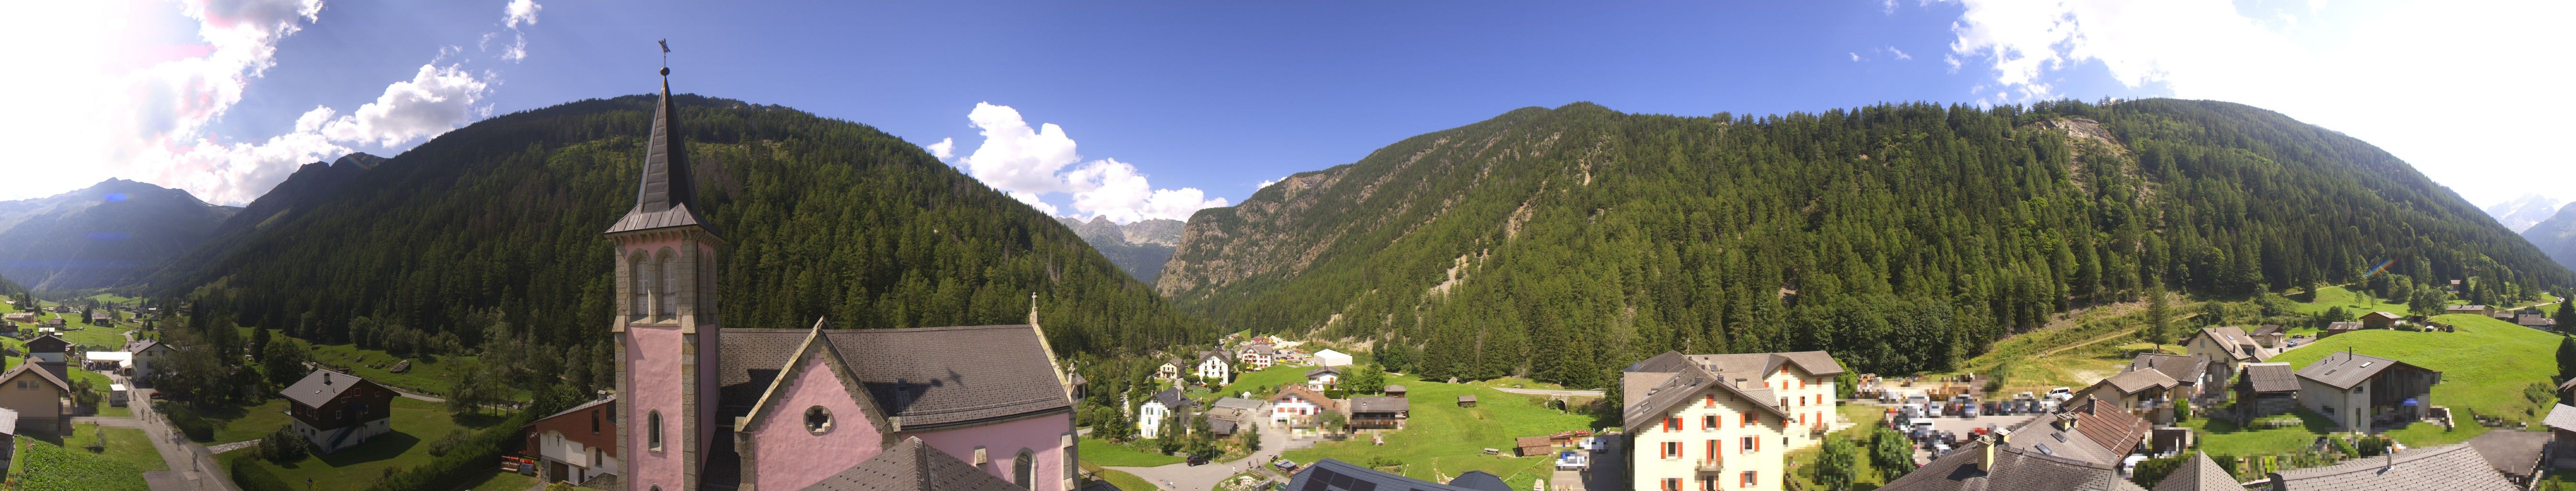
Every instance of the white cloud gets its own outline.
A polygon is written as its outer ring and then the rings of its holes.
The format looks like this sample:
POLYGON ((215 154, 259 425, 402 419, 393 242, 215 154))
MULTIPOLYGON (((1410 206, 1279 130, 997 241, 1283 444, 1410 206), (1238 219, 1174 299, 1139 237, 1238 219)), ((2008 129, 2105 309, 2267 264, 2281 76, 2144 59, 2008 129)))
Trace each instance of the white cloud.
POLYGON ((2576 109, 2576 102, 2558 96, 2569 73, 2561 20, 2576 15, 2576 3, 2479 0, 2384 5, 2313 1, 2290 23, 2227 0, 2015 1, 1963 0, 1964 12, 1953 24, 1952 56, 1985 65, 1996 84, 1976 95, 1998 102, 2060 97, 2054 85, 2067 71, 2097 67, 2128 87, 2160 86, 2176 97, 2240 102, 2273 110, 2366 140, 2404 159, 2474 202, 2498 201, 2529 192, 2568 194, 2549 184, 2576 180, 2576 160, 2552 147, 2576 126, 2558 116, 2576 109))
POLYGON ((927 147, 935 156, 961 164, 972 176, 1045 213, 1080 218, 1105 217, 1119 224, 1154 218, 1185 220, 1198 209, 1228 205, 1224 198, 1210 198, 1196 188, 1155 189, 1144 174, 1131 164, 1111 159, 1092 160, 1068 172, 1063 169, 1081 160, 1074 142, 1061 127, 1048 123, 1032 128, 1017 110, 1007 106, 978 103, 967 118, 986 140, 969 154, 956 158, 953 139, 944 139, 927 147), (1043 200, 1044 194, 1069 193, 1071 214, 1043 200))
POLYGON ((1909 60, 1913 59, 1910 55, 1893 46, 1884 47, 1885 52, 1891 53, 1894 58, 1900 60, 1909 60))
POLYGON ((1849 52, 1850 60, 1854 62, 1862 61, 1862 58, 1855 52, 1849 52))
POLYGON ((1256 190, 1281 182, 1287 179, 1287 175, 1276 179, 1262 181, 1255 185, 1256 190))
POLYGON ((457 64, 441 67, 431 64, 423 64, 412 79, 389 84, 377 100, 361 106, 350 114, 331 120, 320 128, 321 134, 336 142, 369 143, 390 147, 406 143, 414 139, 436 135, 488 115, 490 107, 475 105, 488 94, 490 84, 464 71, 457 64))
POLYGON ((532 0, 511 0, 505 7, 505 16, 503 22, 506 28, 517 29, 522 23, 532 26, 537 23, 537 13, 543 8, 532 0))
POLYGON ((954 160, 955 156, 953 150, 955 142, 953 138, 944 138, 940 141, 924 147, 928 150, 938 159, 942 161, 954 160))

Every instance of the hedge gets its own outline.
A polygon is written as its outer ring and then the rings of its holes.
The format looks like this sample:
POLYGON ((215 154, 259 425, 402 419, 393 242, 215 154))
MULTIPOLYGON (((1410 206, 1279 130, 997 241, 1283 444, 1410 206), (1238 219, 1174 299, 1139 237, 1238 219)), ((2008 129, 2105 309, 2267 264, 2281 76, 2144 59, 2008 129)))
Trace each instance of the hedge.
POLYGON ((296 489, 265 467, 247 462, 258 458, 255 454, 245 452, 226 456, 227 466, 231 475, 232 482, 242 491, 296 491, 296 489))
POLYGON ((175 408, 176 403, 166 403, 160 406, 156 406, 156 411, 166 416, 168 421, 190 439, 197 441, 213 441, 215 429, 212 423, 197 415, 193 411, 182 408, 175 408))
POLYGON ((540 416, 528 411, 520 411, 507 420, 479 431, 469 440, 427 464, 409 468, 364 490, 367 491, 409 491, 458 489, 471 482, 496 472, 501 457, 518 452, 524 443, 520 427, 540 416))

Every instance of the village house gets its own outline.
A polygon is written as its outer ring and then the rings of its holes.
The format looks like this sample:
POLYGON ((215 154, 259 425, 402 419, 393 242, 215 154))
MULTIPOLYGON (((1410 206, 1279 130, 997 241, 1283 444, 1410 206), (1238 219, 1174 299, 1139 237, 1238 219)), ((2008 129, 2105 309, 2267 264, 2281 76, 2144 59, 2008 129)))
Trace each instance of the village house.
POLYGON ((2361 322, 2344 321, 2342 322, 2331 322, 2319 333, 2318 338, 2322 339, 2336 335, 2357 331, 2365 328, 2361 322))
POLYGON ((2277 324, 2264 324, 2248 334, 2262 347, 2277 350, 2286 350, 2287 328, 2277 324))
POLYGON ((1274 364, 1276 356, 1276 350, 1273 344, 1265 343, 1252 343, 1245 346, 1238 354, 1238 367, 1245 371, 1253 371, 1266 370, 1274 364))
POLYGON ((2467 314, 2484 316, 2491 315, 2492 309, 2486 305, 2451 305, 2445 307, 2445 314, 2467 314))
POLYGON ((715 275, 727 243, 700 213, 676 105, 665 82, 652 119, 635 206, 602 233, 616 246, 611 337, 618 341, 617 388, 619 484, 631 491, 855 489, 894 476, 926 476, 945 471, 947 478, 1031 491, 1073 491, 1077 466, 1070 379, 1052 352, 1034 307, 1026 325, 832 329, 821 319, 805 329, 727 327, 718 309, 715 275))
POLYGON ((2515 318, 2514 322, 2521 326, 2544 330, 2554 330, 2556 325, 2555 319, 2545 315, 2533 313, 2534 314, 2518 314, 2515 318))
POLYGON ((615 397, 611 396, 579 405, 536 420, 522 426, 526 440, 525 451, 541 460, 538 477, 539 482, 564 482, 577 485, 587 483, 593 479, 619 472, 616 437, 619 433, 615 397))
POLYGON ((1337 387, 1341 376, 1341 369, 1328 366, 1311 369, 1305 373, 1306 381, 1306 386, 1310 389, 1318 391, 1327 391, 1337 387))
POLYGON ((390 389, 354 376, 325 369, 317 369, 279 393, 291 402, 289 410, 294 431, 311 442, 316 450, 323 453, 332 453, 361 444, 373 437, 390 431, 391 400, 398 395, 390 389))
POLYGON ((2549 429, 2552 436, 2551 450, 2547 454, 2552 458, 2547 467, 2555 469, 2576 468, 2576 407, 2562 402, 2553 406, 2542 422, 2549 429))
POLYGON ((1326 412, 1339 413, 1340 403, 1302 385, 1283 385, 1270 399, 1270 413, 1273 424, 1296 427, 1311 427, 1317 423, 1316 418, 1326 412))
POLYGON ((1218 386, 1232 383, 1234 357, 1231 353, 1221 350, 1214 350, 1201 353, 1193 371, 1200 379, 1211 386, 1218 386))
POLYGON ((1140 406, 1136 412, 1138 433, 1141 438, 1161 438, 1163 427, 1167 422, 1182 426, 1173 429, 1176 434, 1186 431, 1189 421, 1196 409, 1196 402, 1185 397, 1177 387, 1158 392, 1140 406))
POLYGON ((2472 449, 2492 468, 2517 487, 2528 488, 2540 474, 2544 454, 2554 436, 2549 433, 2501 429, 2493 431, 2488 431, 2463 443, 2472 449))
POLYGON ((2232 388, 2235 393, 2235 407, 2242 419, 2249 420, 2260 417, 2291 412, 2297 405, 2297 397, 2301 387, 2295 372, 2288 363, 2251 363, 2244 366, 2242 375, 2237 379, 2232 388))
POLYGON ((1632 449, 1629 465, 1633 491, 1735 490, 1740 489, 1776 490, 1785 488, 1785 453, 1816 444, 1823 432, 1849 425, 1836 419, 1835 378, 1845 370, 1826 352, 1684 355, 1670 351, 1633 364, 1623 370, 1621 383, 1628 402, 1623 409, 1623 426, 1632 449))
POLYGON ((169 345, 153 339, 145 339, 128 343, 125 348, 131 355, 128 378, 148 385, 162 360, 172 355, 173 348, 169 345))
POLYGON ((2170 421, 2170 395, 2178 384, 2174 379, 2157 370, 2148 369, 2125 372, 2105 379, 2076 393, 2076 399, 2097 399, 2108 405, 2141 414, 2151 421, 2170 421))
POLYGON ((2345 352, 2331 354, 2296 371, 2301 388, 2298 398, 2305 407, 2336 422, 2338 431, 2377 432, 2382 426, 2402 426, 2422 419, 2431 405, 2429 397, 2432 386, 2440 382, 2442 373, 2393 360, 2345 352))
POLYGON ((2140 353, 2122 371, 2127 372, 2151 370, 2160 372, 2177 382, 2167 396, 2177 400, 2185 400, 2198 404, 2206 400, 2221 398, 2225 395, 2225 380, 2216 380, 2208 370, 2210 363, 2193 356, 2156 353, 2140 353))
POLYGON ((1223 397, 1211 403, 1204 416, 1211 431, 1218 436, 1232 436, 1239 431, 1258 431, 1260 421, 1264 415, 1262 401, 1233 397, 1223 397))
POLYGON ((2384 457, 2361 458, 2330 466, 2282 471, 2270 474, 2267 479, 2248 484, 2275 491, 2424 490, 2466 491, 2517 491, 2523 489, 2510 482, 2467 444, 2411 449, 2392 453, 2384 457))
POLYGON ((92 325, 106 325, 112 322, 113 318, 112 312, 107 310, 98 310, 91 313, 88 320, 92 325))
POLYGON ((2404 316, 2389 312, 2379 311, 2362 314, 2358 320, 2362 323, 2365 329, 2393 329, 2396 325, 2404 320, 2404 316))
POLYGON ((1388 384, 1383 387, 1381 391, 1384 395, 1391 397, 1407 397, 1408 390, 1405 386, 1396 384, 1388 384))
POLYGON ((1515 439, 1514 448, 1514 456, 1521 457, 1551 456, 1555 454, 1553 445, 1547 436, 1530 436, 1515 439))
POLYGON ((44 334, 25 343, 29 359, 55 363, 65 362, 70 343, 53 334, 44 334))
POLYGON ((37 314, 33 312, 12 312, 4 315, 0 315, 0 320, 22 323, 31 323, 35 322, 37 318, 37 314))
POLYGON ((1409 414, 1409 400, 1403 398, 1376 396, 1358 396, 1350 398, 1345 406, 1348 410, 1347 429, 1359 430, 1372 429, 1401 430, 1409 414))
POLYGON ((2145 491, 2118 474, 2125 460, 2136 452, 2150 429, 2148 422, 2101 401, 2077 399, 2077 405, 2064 412, 2041 416, 2004 431, 1984 435, 1883 486, 1880 491, 2007 491, 2028 489, 2145 491))
POLYGON ((1173 358, 1166 361, 1157 368, 1157 377, 1166 380, 1177 380, 1184 371, 1182 367, 1189 366, 1188 362, 1177 358, 1173 358))
POLYGON ((2213 364, 2205 370, 2212 380, 2231 380, 2244 364, 2262 362, 2279 353, 2277 349, 2266 348, 2238 327, 2229 327, 2202 328, 2185 342, 2187 354, 2213 364))
POLYGON ((1348 354, 1330 349, 1325 349, 1315 353, 1312 358, 1313 365, 1318 366, 1331 367, 1346 366, 1352 364, 1353 358, 1348 354))
POLYGON ((23 363, 0 375, 0 408, 15 412, 19 434, 53 436, 69 435, 70 397, 72 389, 68 379, 35 363, 23 363))

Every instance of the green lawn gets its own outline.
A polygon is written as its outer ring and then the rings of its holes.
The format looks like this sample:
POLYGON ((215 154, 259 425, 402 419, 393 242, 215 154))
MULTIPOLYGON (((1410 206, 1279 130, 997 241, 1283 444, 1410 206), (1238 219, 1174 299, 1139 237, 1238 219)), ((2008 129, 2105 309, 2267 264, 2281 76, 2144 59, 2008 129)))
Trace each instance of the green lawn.
POLYGON ((2366 330, 2337 335, 2290 351, 2270 360, 2302 367, 2328 355, 2350 349, 2357 353, 2396 360, 2442 372, 2442 382, 2434 387, 2431 403, 2451 408, 2462 426, 2472 425, 2464 411, 2516 421, 2536 422, 2545 415, 2548 401, 2536 403, 2522 396, 2531 384, 2550 384, 2555 371, 2555 351, 2562 336, 2476 315, 2456 314, 2437 316, 2434 320, 2456 326, 2457 332, 2413 332, 2389 330, 2366 330))
MULTIPOLYGON (((28 491, 148 491, 149 486, 142 476, 146 469, 139 468, 122 456, 114 454, 119 451, 118 432, 110 431, 110 454, 91 453, 86 448, 70 448, 27 437, 18 437, 15 443, 20 449, 10 471, 15 477, 13 490, 28 491)), ((167 466, 156 466, 153 471, 167 466)))
POLYGON ((524 491, 538 485, 536 477, 510 473, 497 472, 497 466, 491 476, 469 488, 472 491, 524 491))
POLYGON ((66 324, 65 331, 58 336, 64 340, 84 348, 73 348, 85 351, 120 351, 127 341, 123 335, 128 330, 120 328, 93 326, 82 324, 66 324))
POLYGON ((256 406, 202 410, 193 410, 179 404, 162 404, 162 411, 169 413, 193 413, 205 419, 214 426, 213 439, 198 442, 210 445, 258 439, 290 423, 291 417, 286 412, 291 403, 283 399, 275 399, 256 406))
MULTIPOLYGON (((357 376, 409 392, 435 396, 448 392, 454 381, 452 374, 460 367, 476 364, 476 356, 439 356, 423 358, 409 358, 413 365, 404 373, 397 374, 386 370, 405 358, 394 356, 383 351, 358 348, 351 344, 313 345, 312 359, 327 365, 346 367, 357 376)), ((530 401, 533 395, 523 388, 510 387, 507 397, 515 401, 530 401)), ((276 336, 284 335, 273 331, 276 336)))
MULTIPOLYGON (((301 461, 281 465, 254 459, 255 464, 268 467, 283 480, 298 484, 310 478, 317 486, 330 486, 332 490, 359 490, 383 475, 387 469, 409 468, 429 463, 435 458, 427 452, 432 443, 454 429, 478 430, 504 419, 496 416, 453 416, 440 405, 406 398, 395 398, 390 424, 394 431, 376 437, 360 445, 333 453, 316 455, 301 461)), ((499 472, 496 465, 491 472, 499 472)))
POLYGON ((1364 434, 1341 442, 1323 441, 1310 448, 1286 452, 1284 456, 1303 465, 1326 457, 1362 465, 1375 457, 1387 457, 1403 462, 1402 475, 1441 482, 1469 470, 1482 470, 1502 477, 1516 489, 1529 489, 1534 481, 1547 479, 1552 471, 1552 459, 1545 457, 1509 457, 1514 438, 1545 435, 1567 430, 1588 429, 1593 417, 1579 413, 1561 412, 1543 406, 1544 397, 1504 393, 1490 388, 1471 385, 1425 382, 1410 376, 1390 376, 1387 382, 1407 385, 1412 402, 1406 430, 1385 433, 1385 446, 1372 445, 1364 434), (1453 403, 1459 395, 1475 394, 1481 403, 1475 408, 1460 408, 1453 403), (1502 456, 1483 454, 1485 448, 1504 449, 1502 456))
POLYGON ((1151 467, 1182 462, 1184 458, 1147 452, 1129 446, 1098 439, 1085 437, 1078 441, 1078 450, 1081 461, 1104 466, 1137 467, 1151 467))
POLYGON ((2314 441, 2316 437, 2332 431, 2334 424, 2324 417, 2302 409, 2291 413, 2302 420, 2303 425, 2270 429, 2240 428, 2226 421, 2203 418, 2184 422, 2180 426, 2193 429, 2197 435, 2199 449, 2213 455, 2243 456, 2260 455, 2282 455, 2294 453, 2314 441))
POLYGON ((141 471, 167 470, 167 464, 144 430, 137 428, 106 428, 107 444, 103 452, 91 452, 88 447, 96 442, 100 427, 94 424, 76 424, 70 437, 64 440, 64 446, 77 453, 97 456, 125 463, 141 471))
MULTIPOLYGON (((1238 373, 1234 383, 1222 387, 1210 394, 1214 396, 1239 396, 1243 392, 1250 391, 1253 399, 1265 399, 1274 394, 1279 387, 1288 384, 1303 384, 1306 380, 1304 373, 1314 367, 1277 365, 1266 370, 1238 373)), ((1216 397, 1210 397, 1210 402, 1216 397)))
POLYGON ((1099 469, 1095 467, 1091 469, 1098 479, 1106 481, 1122 490, 1131 491, 1151 491, 1161 489, 1157 486, 1133 474, 1115 470, 1099 469))
POLYGON ((2318 289, 2312 300, 2299 306, 2299 313, 2313 315, 2338 306, 2343 307, 2345 311, 2354 316, 2375 311, 2384 311, 2401 314, 2409 313, 2410 307, 2402 303, 2388 303, 2386 299, 2363 299, 2360 294, 2340 286, 2326 286, 2318 289))
MULTIPOLYGON (((1855 449, 1853 489, 1874 489, 1884 484, 1868 457, 1871 434, 1878 428, 1885 411, 1883 407, 1855 405, 1845 405, 1837 408, 1841 414, 1855 423, 1852 427, 1827 434, 1826 440, 1844 440, 1852 442, 1855 449)), ((1815 483, 1815 469, 1803 465, 1815 461, 1821 452, 1822 444, 1788 453, 1784 460, 1791 466, 1790 472, 1800 485, 1797 489, 1825 489, 1815 483)))

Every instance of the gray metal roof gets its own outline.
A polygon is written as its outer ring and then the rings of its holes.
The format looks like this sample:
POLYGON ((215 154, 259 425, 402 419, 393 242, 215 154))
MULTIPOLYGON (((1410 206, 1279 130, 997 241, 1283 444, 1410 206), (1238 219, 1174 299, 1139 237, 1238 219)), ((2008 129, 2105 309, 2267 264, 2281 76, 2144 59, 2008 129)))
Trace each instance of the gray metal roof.
POLYGON ((1222 397, 1211 404, 1212 406, 1220 408, 1231 408, 1256 411, 1262 407, 1265 403, 1261 401, 1235 397, 1222 397))
POLYGON ((2346 390, 2394 367, 2402 366, 2434 373, 2438 372, 2393 360, 2348 352, 2333 353, 2296 371, 2298 377, 2346 390))
POLYGON ((2125 372, 2105 379, 2098 384, 2108 385, 2125 395, 2135 394, 2150 389, 2169 389, 2179 385, 2179 382, 2160 371, 2150 369, 2125 372))
MULTIPOLYGON (((802 489, 809 491, 1025 491, 1014 484, 978 469, 964 461, 924 444, 916 437, 887 447, 882 453, 802 489)), ((996 460, 1014 458, 1010 456, 996 456, 996 460)))
MULTIPOLYGON (((326 369, 316 369, 303 378, 281 391, 283 396, 309 407, 321 407, 356 385, 363 383, 372 383, 355 376, 326 369)), ((0 380, 6 380, 6 376, 0 376, 0 380)))
POLYGON ((1318 367, 1305 372, 1305 376, 1310 378, 1327 373, 1338 375, 1342 373, 1340 369, 1336 367, 1318 367))
POLYGON ((2244 487, 2225 470, 2204 453, 2195 452, 2188 461, 2166 477, 2154 487, 2152 491, 2244 491, 2244 487))
POLYGON ((1313 463, 1293 476, 1284 488, 1288 491, 1484 491, 1477 489, 1414 479, 1398 475, 1382 472, 1333 459, 1327 458, 1313 463))
POLYGON ((2286 363, 2250 363, 2245 365, 2242 376, 2246 378, 2255 392, 2294 392, 2299 390, 2296 372, 2286 363))
POLYGON ((2186 355, 2177 355, 2158 353, 2142 353, 2133 358, 2125 370, 2132 371, 2152 369, 2161 372, 2178 383, 2188 385, 2196 385, 2204 375, 2208 364, 2199 358, 2186 355))
POLYGON ((1197 407, 1195 401, 1185 397, 1179 388, 1171 388, 1155 393, 1150 400, 1162 403, 1166 408, 1177 409, 1185 409, 1197 407))
POLYGON ((2110 464, 2090 463, 2042 453, 2030 449, 2006 447, 1995 449, 1991 466, 1981 465, 1988 443, 1973 441, 1877 489, 1884 491, 2144 491, 2145 489, 2117 476, 2110 464))
MULTIPOLYGON (((823 329, 819 342, 827 343, 850 369, 876 405, 901 420, 907 430, 1009 417, 1072 407, 1033 325, 998 325, 894 329, 823 329)), ((748 412, 800 346, 809 329, 726 329, 721 333, 720 416, 738 416, 748 412)))
POLYGON ((1366 413, 1403 412, 1409 411, 1409 400, 1404 398, 1376 396, 1358 396, 1349 399, 1350 413, 1366 413))
MULTIPOLYGON (((1771 389, 1742 387, 1726 376, 1707 370, 1696 364, 1685 364, 1680 372, 1655 385, 1641 397, 1637 394, 1628 394, 1636 398, 1623 409, 1623 427, 1633 431, 1645 429, 1662 418, 1673 406, 1687 402, 1706 390, 1715 389, 1730 393, 1777 417, 1791 418, 1784 410, 1774 405, 1771 389)), ((1747 372, 1736 372, 1748 378, 1753 374, 1747 372)))
POLYGON ((2568 431, 2576 431, 2576 407, 2563 403, 2555 404, 2544 420, 2544 425, 2556 429, 2568 431))
POLYGON ((2494 468, 2510 476, 2519 477, 2530 477, 2538 467, 2545 447, 2554 439, 2552 433, 2533 431, 2516 431, 2511 429, 2499 428, 2487 432, 2465 442, 2494 468))
POLYGON ((2284 471, 2275 474, 2274 489, 2287 491, 2406 490, 2489 491, 2515 491, 2521 489, 2508 481, 2466 444, 2441 447, 2409 449, 2386 457, 2362 458, 2332 466, 2284 471))
POLYGON ((677 113, 666 75, 654 117, 635 207, 605 233, 612 233, 689 225, 707 227, 712 232, 711 224, 694 209, 696 205, 693 181, 687 159, 686 144, 678 136, 677 113))

